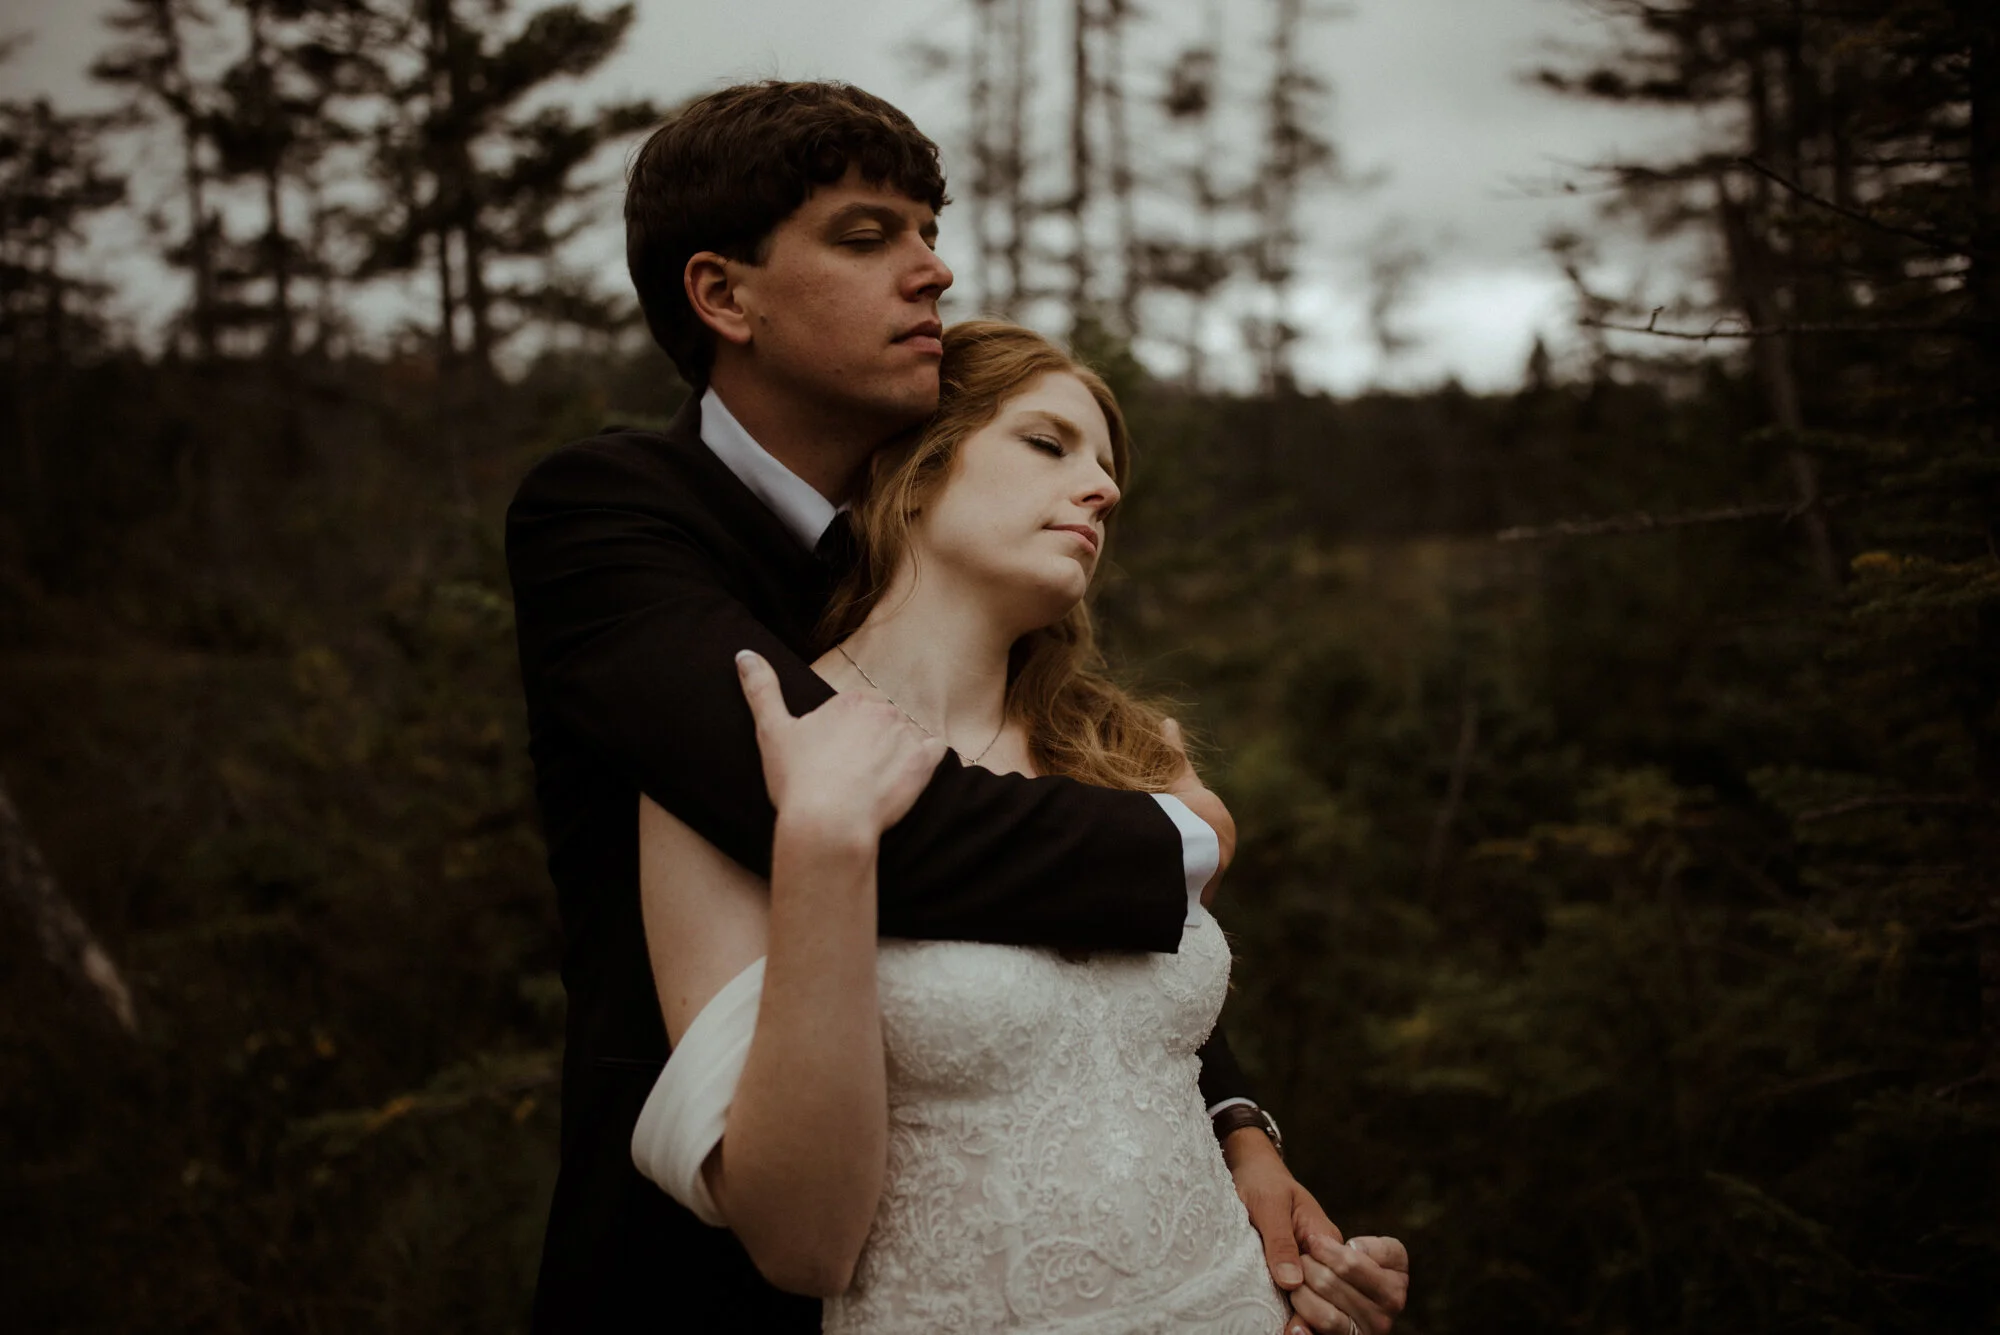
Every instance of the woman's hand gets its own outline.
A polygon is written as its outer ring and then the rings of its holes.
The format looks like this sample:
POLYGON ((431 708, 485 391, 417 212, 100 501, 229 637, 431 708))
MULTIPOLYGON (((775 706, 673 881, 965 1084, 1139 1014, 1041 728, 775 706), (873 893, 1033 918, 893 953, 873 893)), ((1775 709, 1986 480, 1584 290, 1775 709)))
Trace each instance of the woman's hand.
POLYGON ((1293 1330, 1299 1335, 1323 1331, 1348 1335, 1386 1335, 1408 1300, 1409 1256, 1401 1241, 1391 1237, 1357 1236, 1342 1242, 1329 1232, 1313 1235, 1302 1261, 1306 1282, 1290 1294, 1295 1314, 1293 1330))
POLYGON ((785 824, 873 840, 905 815, 925 787, 947 747, 942 740, 925 735, 893 706, 849 693, 841 693, 804 716, 792 717, 773 669, 758 655, 746 649, 736 657, 742 687, 754 719, 769 796, 785 824))

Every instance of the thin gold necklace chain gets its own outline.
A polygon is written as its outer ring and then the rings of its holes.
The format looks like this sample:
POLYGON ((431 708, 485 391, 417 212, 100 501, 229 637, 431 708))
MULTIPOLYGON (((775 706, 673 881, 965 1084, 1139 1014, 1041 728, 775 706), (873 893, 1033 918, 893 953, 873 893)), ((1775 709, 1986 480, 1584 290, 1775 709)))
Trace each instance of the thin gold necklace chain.
MULTIPOLYGON (((837 650, 870 687, 874 689, 901 714, 928 737, 939 740, 939 735, 920 722, 889 695, 859 664, 848 652, 843 645, 835 645, 837 650)), ((966 764, 977 765, 997 742, 1005 727, 1006 717, 1004 706, 1001 721, 993 737, 983 749, 966 764)))

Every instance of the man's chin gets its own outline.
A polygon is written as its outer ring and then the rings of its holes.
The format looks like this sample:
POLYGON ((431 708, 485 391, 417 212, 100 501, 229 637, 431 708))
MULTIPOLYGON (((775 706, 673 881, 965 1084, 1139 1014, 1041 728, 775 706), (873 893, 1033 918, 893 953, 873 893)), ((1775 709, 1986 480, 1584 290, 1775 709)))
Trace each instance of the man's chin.
POLYGON ((901 385, 872 398, 871 407, 884 424, 886 434, 898 434, 923 424, 936 414, 939 402, 939 387, 934 374, 928 381, 901 385))

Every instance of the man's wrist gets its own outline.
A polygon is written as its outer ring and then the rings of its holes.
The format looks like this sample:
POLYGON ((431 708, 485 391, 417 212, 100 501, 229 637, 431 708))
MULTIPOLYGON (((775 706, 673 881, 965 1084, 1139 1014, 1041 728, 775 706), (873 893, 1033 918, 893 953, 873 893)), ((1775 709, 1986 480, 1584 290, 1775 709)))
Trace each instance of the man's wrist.
POLYGON ((1239 1175, 1252 1167, 1273 1168, 1282 1172, 1289 1171, 1273 1145, 1261 1132, 1250 1128, 1241 1128, 1230 1133, 1221 1139, 1221 1147, 1226 1166, 1232 1175, 1239 1175))

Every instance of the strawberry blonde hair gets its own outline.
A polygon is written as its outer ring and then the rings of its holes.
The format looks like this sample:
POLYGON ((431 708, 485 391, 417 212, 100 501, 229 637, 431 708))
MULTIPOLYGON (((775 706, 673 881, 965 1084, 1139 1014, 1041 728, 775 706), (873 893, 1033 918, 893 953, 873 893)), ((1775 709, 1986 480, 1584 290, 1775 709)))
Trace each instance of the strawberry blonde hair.
MULTIPOLYGON (((823 645, 835 645, 859 629, 886 592, 891 575, 908 552, 913 522, 947 483, 963 441, 996 419, 1004 405, 1045 373, 1069 374, 1084 384, 1104 414, 1112 444, 1114 478, 1122 488, 1129 468, 1130 440, 1125 420, 1114 395, 1098 375, 1036 332, 1003 321, 978 320, 959 323, 944 332, 939 409, 926 426, 875 454, 853 516, 860 560, 836 591, 820 628, 823 645)), ((1024 635, 1012 646, 1006 716, 1024 725, 1035 769, 1106 787, 1163 792, 1180 771, 1183 756, 1164 735, 1165 714, 1155 705, 1134 697, 1108 677, 1087 604, 1081 600, 1059 621, 1024 635)))

